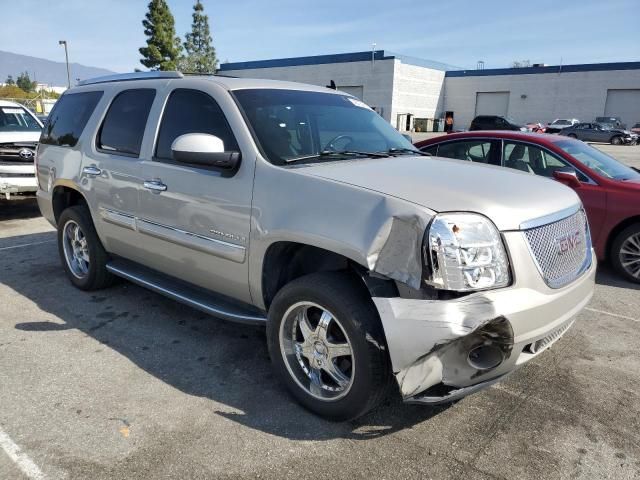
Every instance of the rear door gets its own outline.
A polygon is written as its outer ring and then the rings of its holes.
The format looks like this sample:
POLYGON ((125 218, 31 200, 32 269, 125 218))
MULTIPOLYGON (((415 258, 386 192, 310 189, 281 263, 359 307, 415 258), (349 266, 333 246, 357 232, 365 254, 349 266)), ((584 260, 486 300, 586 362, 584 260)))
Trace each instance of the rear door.
POLYGON ((577 138, 584 141, 592 141, 592 124, 588 123, 584 123, 576 125, 574 132, 577 138))
POLYGON ((107 110, 100 122, 92 142, 90 149, 82 149, 90 153, 83 155, 81 183, 87 185, 96 228, 102 241, 109 252, 137 261, 143 258, 144 249, 141 247, 135 224, 135 216, 139 206, 138 197, 142 179, 140 175, 141 149, 149 114, 157 92, 155 88, 146 87, 146 82, 144 88, 132 88, 118 91, 113 97, 106 100, 110 103, 102 111, 107 110))
POLYGON ((143 187, 140 191, 140 204, 138 226, 146 253, 145 264, 157 270, 197 285, 250 303, 247 255, 255 158, 245 140, 240 142, 230 123, 239 131, 244 124, 228 92, 213 84, 202 91, 202 81, 194 83, 188 80, 170 83, 162 106, 154 115, 152 122, 158 125, 155 143, 149 146, 148 158, 142 163, 143 187), (240 151, 243 155, 239 169, 234 174, 224 174, 215 169, 177 162, 172 159, 171 145, 177 137, 189 133, 205 133, 214 135, 222 139, 226 151, 240 151))

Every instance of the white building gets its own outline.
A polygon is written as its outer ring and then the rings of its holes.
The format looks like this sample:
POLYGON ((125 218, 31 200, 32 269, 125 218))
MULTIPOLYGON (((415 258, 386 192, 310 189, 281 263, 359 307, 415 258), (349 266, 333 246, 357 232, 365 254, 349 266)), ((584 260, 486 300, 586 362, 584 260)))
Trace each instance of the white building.
POLYGON ((225 75, 295 81, 327 86, 333 80, 339 89, 359 97, 400 130, 433 129, 432 119, 442 119, 449 110, 454 116, 454 129, 466 129, 475 115, 484 114, 507 115, 519 122, 549 122, 557 118, 577 118, 584 121, 592 120, 597 116, 618 116, 629 125, 640 122, 640 62, 531 67, 508 69, 460 70, 445 64, 379 51, 231 63, 221 64, 219 73, 225 75))

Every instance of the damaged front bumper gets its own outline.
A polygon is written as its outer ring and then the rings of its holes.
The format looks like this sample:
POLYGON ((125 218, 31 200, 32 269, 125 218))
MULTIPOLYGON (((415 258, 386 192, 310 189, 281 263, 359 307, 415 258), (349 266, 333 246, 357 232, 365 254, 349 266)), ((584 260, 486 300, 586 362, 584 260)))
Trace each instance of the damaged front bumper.
MULTIPOLYGON (((551 289, 544 282, 529 255, 519 255, 514 277, 515 281, 511 287, 480 292, 450 300, 427 300, 396 297, 391 298, 373 297, 382 321, 394 374, 404 401, 435 404, 455 400, 493 384, 546 349, 565 333, 592 296, 595 281, 596 261, 592 251, 592 265, 577 279, 562 289, 551 289)), ((508 243, 517 250, 525 245, 518 239, 519 232, 505 234, 512 237, 508 243)))

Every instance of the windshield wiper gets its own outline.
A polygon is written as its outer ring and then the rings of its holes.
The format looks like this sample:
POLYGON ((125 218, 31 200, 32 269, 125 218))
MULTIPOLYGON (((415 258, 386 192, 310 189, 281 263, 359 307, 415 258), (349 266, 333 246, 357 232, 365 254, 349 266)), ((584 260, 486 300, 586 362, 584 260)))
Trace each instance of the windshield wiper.
POLYGON ((290 158, 283 160, 287 163, 291 163, 319 158, 323 158, 335 156, 361 156, 379 158, 389 157, 391 155, 386 152, 370 152, 350 150, 344 150, 338 151, 326 150, 316 154, 297 157, 290 158))
POLYGON ((431 156, 431 155, 425 152, 420 151, 420 150, 408 148, 390 148, 389 150, 382 152, 377 152, 380 153, 386 153, 390 155, 399 154, 413 154, 423 156, 431 156))

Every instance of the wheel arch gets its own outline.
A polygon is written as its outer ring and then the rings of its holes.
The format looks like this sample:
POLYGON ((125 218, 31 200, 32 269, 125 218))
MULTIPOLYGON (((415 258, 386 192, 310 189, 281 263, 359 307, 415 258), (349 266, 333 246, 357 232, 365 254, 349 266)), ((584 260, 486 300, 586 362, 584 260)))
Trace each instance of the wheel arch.
POLYGON ((607 260, 611 260, 611 251, 614 242, 617 236, 625 229, 635 224, 640 224, 640 214, 632 217, 627 218, 615 226, 610 232, 607 239, 604 255, 607 260))
POLYGON ((267 311, 277 292, 288 283, 297 278, 313 273, 335 271, 347 271, 360 278, 372 296, 397 296, 397 288, 394 281, 378 275, 371 275, 368 269, 354 260, 342 254, 309 244, 291 241, 277 241, 268 246, 263 259, 261 274, 261 298, 267 311))
POLYGON ((83 194, 78 191, 78 190, 67 185, 56 185, 52 191, 52 205, 55 222, 57 223, 63 211, 67 208, 76 205, 88 205, 88 204, 83 194))

